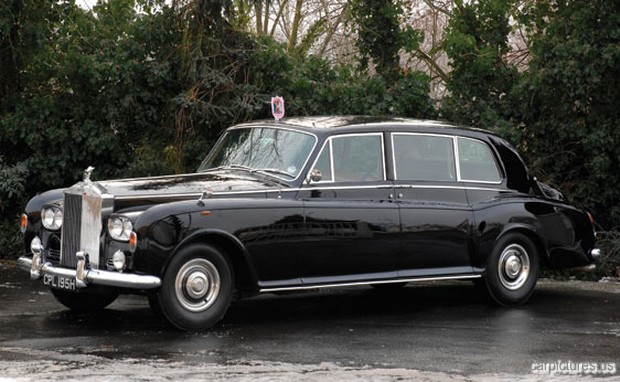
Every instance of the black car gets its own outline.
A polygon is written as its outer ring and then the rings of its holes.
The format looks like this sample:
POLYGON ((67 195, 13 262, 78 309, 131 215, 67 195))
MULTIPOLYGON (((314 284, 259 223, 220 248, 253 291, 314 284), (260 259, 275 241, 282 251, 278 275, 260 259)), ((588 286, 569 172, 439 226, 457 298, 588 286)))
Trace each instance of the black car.
POLYGON ((178 328, 192 330, 212 327, 226 312, 236 291, 241 297, 259 293, 357 285, 402 284, 424 280, 479 279, 499 305, 523 304, 534 290, 541 267, 582 267, 592 264, 599 255, 590 215, 565 203, 561 193, 533 179, 515 149, 503 139, 491 133, 440 122, 391 118, 333 116, 297 118, 252 122, 231 127, 221 137, 195 174, 91 182, 89 167, 82 181, 71 187, 42 193, 30 201, 21 220, 26 252, 17 263, 36 279, 41 279, 63 305, 76 310, 101 309, 122 293, 139 293, 148 296, 151 307, 178 328))

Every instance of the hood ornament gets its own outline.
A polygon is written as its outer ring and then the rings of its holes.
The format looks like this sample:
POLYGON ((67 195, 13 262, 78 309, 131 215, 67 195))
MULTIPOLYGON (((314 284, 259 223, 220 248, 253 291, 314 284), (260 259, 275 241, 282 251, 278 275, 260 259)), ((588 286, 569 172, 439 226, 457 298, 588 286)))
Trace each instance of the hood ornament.
POLYGON ((84 169, 83 177, 83 181, 86 182, 91 182, 90 178, 91 174, 95 168, 93 166, 89 166, 85 171, 84 169))

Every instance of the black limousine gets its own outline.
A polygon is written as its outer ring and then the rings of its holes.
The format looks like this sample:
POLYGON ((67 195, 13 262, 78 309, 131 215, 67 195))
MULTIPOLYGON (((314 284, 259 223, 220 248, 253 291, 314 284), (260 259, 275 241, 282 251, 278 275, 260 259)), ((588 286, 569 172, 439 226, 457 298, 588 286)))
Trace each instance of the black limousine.
POLYGON ((561 193, 533 178, 515 149, 505 140, 489 132, 434 121, 352 116, 325 116, 251 122, 233 126, 221 136, 196 173, 155 177, 91 182, 89 167, 82 181, 69 188, 48 191, 31 199, 21 220, 25 249, 17 264, 47 286, 58 301, 73 310, 102 309, 124 292, 147 295, 152 308, 179 329, 198 330, 212 327, 224 316, 234 295, 358 285, 403 285, 409 282, 433 280, 478 279, 495 301, 502 305, 523 304, 534 291, 541 267, 583 267, 593 264, 599 254, 591 215, 566 203, 561 193))

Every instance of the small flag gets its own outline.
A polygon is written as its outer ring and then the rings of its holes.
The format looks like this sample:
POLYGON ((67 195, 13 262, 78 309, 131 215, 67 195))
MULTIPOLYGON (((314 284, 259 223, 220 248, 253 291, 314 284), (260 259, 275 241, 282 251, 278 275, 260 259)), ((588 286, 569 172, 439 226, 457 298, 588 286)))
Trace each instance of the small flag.
POLYGON ((284 99, 281 96, 271 97, 271 102, 272 114, 275 119, 278 120, 282 119, 284 117, 285 113, 284 99))

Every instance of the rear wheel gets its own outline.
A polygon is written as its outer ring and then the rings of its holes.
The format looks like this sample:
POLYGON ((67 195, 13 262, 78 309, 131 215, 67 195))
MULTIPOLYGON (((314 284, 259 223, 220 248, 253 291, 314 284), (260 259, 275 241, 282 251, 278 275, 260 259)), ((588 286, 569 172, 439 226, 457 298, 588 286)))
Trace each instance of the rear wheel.
POLYGON ((538 279, 540 266, 538 250, 532 241, 527 237, 518 233, 510 233, 499 239, 491 255, 488 259, 485 280, 488 291, 492 298, 501 305, 517 305, 525 303, 533 292, 538 279))
POLYGON ((173 258, 164 275, 161 289, 157 295, 158 303, 150 306, 157 305, 166 319, 177 328, 184 330, 203 330, 211 327, 221 320, 228 309, 232 300, 234 285, 234 280, 232 270, 226 258, 218 248, 212 246, 195 244, 182 249, 173 258))
POLYGON ((103 309, 115 301, 118 296, 118 293, 91 293, 83 291, 84 292, 70 292, 58 289, 50 289, 51 292, 56 299, 56 300, 71 310, 82 312, 94 311, 103 309))

